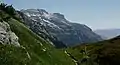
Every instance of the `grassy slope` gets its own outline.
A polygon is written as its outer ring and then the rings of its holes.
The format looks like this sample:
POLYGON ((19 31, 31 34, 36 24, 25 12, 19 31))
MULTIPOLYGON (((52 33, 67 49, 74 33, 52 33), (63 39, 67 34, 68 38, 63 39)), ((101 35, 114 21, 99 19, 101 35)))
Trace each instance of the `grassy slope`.
POLYGON ((49 42, 46 41, 39 37, 27 28, 21 23, 18 21, 14 19, 12 19, 7 23, 9 23, 12 30, 19 38, 20 45, 23 47, 15 47, 11 45, 0 45, 0 65, 26 65, 24 64, 29 65, 74 65, 73 61, 65 54, 63 50, 53 48, 49 43, 49 42), (46 49, 46 51, 43 51, 43 49, 46 49))
MULTIPOLYGON (((87 50, 87 51, 89 55, 87 56, 89 56, 92 63, 91 65, 99 65, 97 64, 102 65, 120 65, 120 38, 116 37, 118 38, 115 38, 113 39, 100 42, 91 44, 84 44, 80 46, 72 47, 74 48, 69 48, 68 50, 77 60, 81 60, 83 55, 82 56, 81 50, 85 49, 86 46, 87 50)), ((87 61, 88 64, 86 65, 90 65, 90 62, 87 61)))

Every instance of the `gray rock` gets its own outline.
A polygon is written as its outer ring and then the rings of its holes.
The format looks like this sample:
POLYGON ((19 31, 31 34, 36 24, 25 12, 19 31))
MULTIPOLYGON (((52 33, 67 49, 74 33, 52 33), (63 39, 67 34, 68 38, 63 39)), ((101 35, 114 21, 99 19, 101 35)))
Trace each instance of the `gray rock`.
POLYGON ((16 33, 12 32, 8 23, 3 21, 4 22, 0 22, 0 43, 5 44, 12 44, 16 46, 20 46, 20 44, 18 42, 18 37, 14 34, 16 33))

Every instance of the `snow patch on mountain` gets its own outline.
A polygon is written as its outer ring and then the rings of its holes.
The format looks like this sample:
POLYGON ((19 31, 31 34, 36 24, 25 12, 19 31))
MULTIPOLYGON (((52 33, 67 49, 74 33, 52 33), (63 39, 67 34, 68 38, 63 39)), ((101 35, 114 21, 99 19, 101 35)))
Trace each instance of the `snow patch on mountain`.
POLYGON ((50 22, 50 21, 43 19, 42 20, 47 23, 47 25, 53 28, 61 29, 61 28, 53 23, 50 22))
POLYGON ((52 18, 53 16, 53 14, 51 13, 45 13, 41 16, 43 16, 48 19, 52 18))

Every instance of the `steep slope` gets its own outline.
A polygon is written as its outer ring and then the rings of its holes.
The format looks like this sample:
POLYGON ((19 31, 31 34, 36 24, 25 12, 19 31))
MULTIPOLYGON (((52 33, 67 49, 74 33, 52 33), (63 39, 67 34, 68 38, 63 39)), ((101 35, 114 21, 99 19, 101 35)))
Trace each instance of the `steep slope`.
POLYGON ((112 39, 103 41, 96 43, 89 44, 85 44, 71 48, 70 47, 67 51, 76 59, 77 59, 77 60, 80 65, 85 65, 83 64, 88 65, 120 65, 120 58, 119 60, 120 56, 120 36, 118 36, 112 39))
MULTIPOLYGON (((49 41, 45 40, 42 38, 38 36, 34 33, 28 28, 23 24, 19 22, 22 22, 14 18, 8 13, 6 13, 6 9, 4 6, 5 10, 1 11, 0 14, 3 14, 9 16, 10 18, 5 20, 3 19, 4 17, 0 15, 0 22, 4 21, 3 20, 10 26, 10 30, 19 38, 18 41, 20 45, 21 46, 17 46, 13 43, 15 42, 10 42, 13 44, 0 44, 0 65, 74 65, 74 63, 71 58, 70 58, 66 55, 62 49, 60 50, 61 49, 56 49, 51 45, 49 41)), ((1 8, 0 6, 0 10, 2 10, 1 8)), ((1 25, 0 28, 2 28, 1 25)))
POLYGON ((95 30, 94 32, 102 36, 106 37, 106 39, 109 39, 117 36, 120 35, 120 29, 106 29, 102 30, 95 30))
POLYGON ((29 18, 28 16, 24 15, 25 14, 19 11, 18 12, 19 17, 23 20, 22 24, 23 23, 34 32, 36 33, 43 38, 47 40, 50 40, 53 44, 53 46, 54 44, 56 48, 61 48, 66 47, 65 43, 64 45, 63 42, 60 41, 55 37, 49 34, 48 31, 47 31, 45 26, 44 25, 43 26, 41 22, 37 23, 37 22, 29 18))
POLYGON ((43 32, 49 34, 48 36, 52 36, 56 38, 60 41, 62 41, 65 45, 70 46, 76 45, 80 43, 89 42, 93 42, 100 41, 101 39, 101 37, 93 32, 90 28, 85 25, 82 24, 72 23, 65 19, 64 15, 63 15, 59 13, 49 13, 46 11, 42 9, 29 9, 25 10, 21 10, 21 11, 23 14, 22 13, 21 18, 25 21, 22 23, 24 23, 30 27, 30 29, 31 29, 39 35, 41 34, 41 29, 42 31, 43 32), (42 29, 41 28, 42 26, 42 29))

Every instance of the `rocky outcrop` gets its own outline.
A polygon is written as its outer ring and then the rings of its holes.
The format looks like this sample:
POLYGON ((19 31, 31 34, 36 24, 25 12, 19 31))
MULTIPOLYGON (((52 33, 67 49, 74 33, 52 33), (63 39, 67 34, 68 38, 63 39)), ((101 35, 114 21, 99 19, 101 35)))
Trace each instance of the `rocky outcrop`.
POLYGON ((15 33, 11 31, 9 24, 7 22, 3 21, 4 22, 0 22, 0 43, 3 44, 11 44, 16 46, 20 46, 20 44, 18 42, 18 38, 15 34, 15 33))

